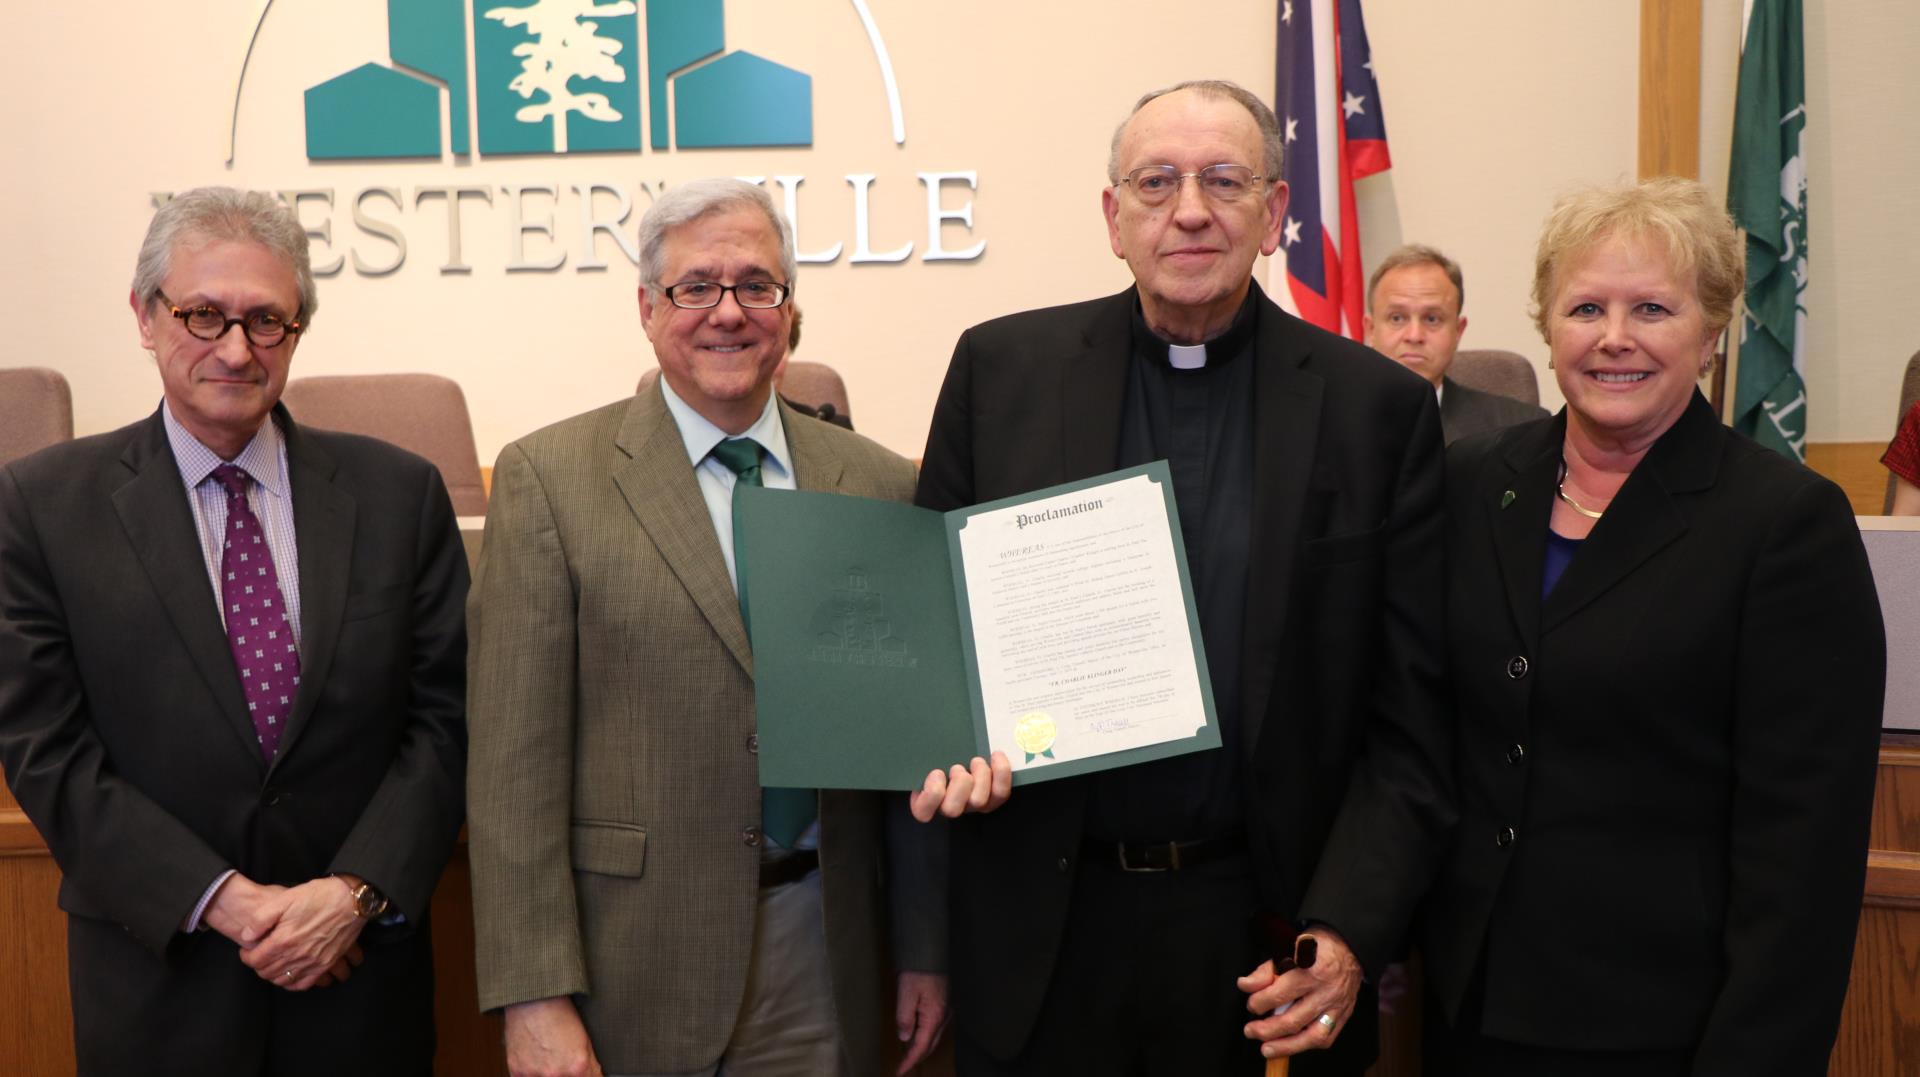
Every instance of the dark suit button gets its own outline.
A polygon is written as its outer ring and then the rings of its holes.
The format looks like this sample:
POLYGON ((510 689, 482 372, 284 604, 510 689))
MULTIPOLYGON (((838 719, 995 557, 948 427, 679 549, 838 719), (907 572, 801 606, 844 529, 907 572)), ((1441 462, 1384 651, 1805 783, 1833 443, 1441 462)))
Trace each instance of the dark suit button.
POLYGON ((742 829, 743 843, 750 847, 759 847, 762 842, 762 835, 761 828, 757 825, 750 825, 742 829))
POLYGON ((1496 844, 1499 848, 1504 849, 1508 848, 1513 844, 1516 839, 1516 831, 1511 827, 1501 829, 1496 837, 1496 844))
POLYGON ((1057 862, 1058 870, 1063 873, 1068 871, 1070 867, 1070 860, 1066 857, 1060 857, 1057 862))
POLYGON ((265 805, 270 807, 278 805, 282 798, 281 792, 278 788, 269 786, 264 789, 262 793, 262 800, 265 805))
POLYGON ((1515 743, 1509 747, 1506 753, 1506 760, 1510 765, 1517 766, 1524 762, 1526 758, 1526 750, 1523 744, 1515 743))
POLYGON ((758 750, 758 738, 757 733, 749 735, 746 740, 746 746, 748 751, 753 754, 757 754, 758 750))
POLYGON ((1529 670, 1529 660, 1524 656, 1514 656, 1507 664, 1506 670, 1509 678, 1517 680, 1525 677, 1529 670))

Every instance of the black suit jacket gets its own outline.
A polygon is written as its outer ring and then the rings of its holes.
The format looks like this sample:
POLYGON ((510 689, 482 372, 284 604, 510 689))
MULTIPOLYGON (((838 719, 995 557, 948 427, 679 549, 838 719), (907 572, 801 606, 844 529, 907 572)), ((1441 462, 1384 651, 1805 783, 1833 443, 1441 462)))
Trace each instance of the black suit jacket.
POLYGON ((1455 1019, 1477 963, 1486 960, 1485 1034, 1554 1048, 1698 1049, 1695 1074, 1824 1074, 1844 995, 1861 897, 1885 674, 1885 642, 1873 581, 1846 497, 1828 480, 1722 427, 1700 397, 1639 463, 1545 602, 1540 599, 1544 547, 1566 424, 1562 415, 1455 446, 1448 454, 1449 640, 1462 731, 1456 747, 1462 822, 1432 903, 1426 967, 1455 1019))
POLYGON ((69 962, 81 1074, 413 1073, 429 1067, 433 1043, 428 903, 463 818, 465 560, 443 482, 428 462, 373 439, 299 429, 277 408, 285 435, 299 552, 303 677, 280 749, 270 766, 261 759, 182 484, 159 414, 121 430, 68 443, 0 468, 0 759, 13 792, 64 872, 59 903, 69 914, 69 962), (233 944, 216 933, 178 931, 209 883, 229 866, 262 883, 297 884, 335 871, 359 874, 388 894, 406 925, 362 932, 367 961, 347 982, 297 995, 267 985, 239 961, 233 944))
POLYGON ((1443 438, 1446 444, 1544 417, 1548 414, 1543 408, 1495 393, 1475 389, 1446 378, 1440 396, 1440 409, 1443 438))
MULTIPOLYGON (((1259 901, 1270 913, 1331 923, 1375 974, 1389 958, 1432 871, 1451 816, 1441 663, 1440 437, 1430 385, 1368 348, 1307 326, 1261 297, 1255 358, 1255 505, 1244 640, 1242 746, 1247 813, 1259 901)), ((916 499, 944 511, 1114 469, 1136 297, 1132 289, 1114 297, 989 321, 961 336, 937 405, 916 499)), ((1067 779, 1024 787, 997 813, 964 819, 954 828, 953 981, 956 1012, 981 1044, 1005 1057, 1022 1049, 1044 996, 1069 902, 1086 812, 1085 782, 1067 779)), ((1369 1016, 1363 1012, 1329 1057, 1307 1061, 1358 1070, 1375 1052, 1369 1016)))

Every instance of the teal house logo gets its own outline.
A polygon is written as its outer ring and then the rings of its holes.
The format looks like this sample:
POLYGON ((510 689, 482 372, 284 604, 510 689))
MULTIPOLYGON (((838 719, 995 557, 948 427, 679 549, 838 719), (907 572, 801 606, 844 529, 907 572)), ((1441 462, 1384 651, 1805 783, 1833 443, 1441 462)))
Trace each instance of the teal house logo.
POLYGON ((387 0, 390 66, 370 62, 305 91, 306 151, 310 160, 439 157, 446 145, 457 155, 471 152, 469 131, 477 131, 478 151, 485 156, 642 150, 643 126, 651 149, 810 146, 813 138, 812 77, 747 51, 726 52, 723 0, 387 0), (441 87, 447 90, 449 132, 441 129, 441 87), (471 101, 466 34, 471 4, 471 101))

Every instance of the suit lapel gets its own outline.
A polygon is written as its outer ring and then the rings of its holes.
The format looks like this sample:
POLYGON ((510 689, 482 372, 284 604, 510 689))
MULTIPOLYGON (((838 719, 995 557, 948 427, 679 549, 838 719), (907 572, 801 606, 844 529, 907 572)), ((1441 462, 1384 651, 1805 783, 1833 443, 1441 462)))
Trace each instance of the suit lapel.
POLYGON ((284 760, 311 717, 328 680, 331 664, 337 649, 350 587, 357 508, 353 495, 332 481, 337 467, 331 457, 304 436, 282 407, 276 407, 274 417, 284 432, 298 549, 302 636, 300 685, 273 766, 284 760))
POLYGON ((837 492, 841 487, 846 465, 827 439, 824 424, 796 413, 782 402, 777 405, 780 409, 783 428, 793 460, 796 487, 802 491, 837 492))
POLYGON ((1542 427, 1536 434, 1503 446, 1499 459, 1483 473, 1466 511, 1484 513, 1494 547, 1509 608, 1519 634, 1531 650, 1539 639, 1546 536, 1550 522, 1565 422, 1564 414, 1542 427))
POLYGON ((1548 631, 1600 597, 1653 555, 1683 535, 1689 526, 1675 495, 1709 488, 1716 479, 1721 427, 1703 397, 1696 391, 1687 410, 1647 453, 1596 525, 1544 605, 1542 631, 1548 631))
POLYGON ((1300 523, 1319 439, 1325 381, 1302 367, 1310 353, 1290 330, 1293 319, 1262 296, 1254 368, 1254 507, 1251 535, 1247 612, 1244 619, 1242 737, 1250 759, 1259 739, 1275 674, 1275 659, 1284 625, 1271 611, 1286 611, 1300 542, 1300 523))
POLYGON ((258 740, 247 710, 226 636, 208 580, 203 553, 176 462, 167 443, 163 421, 157 412, 135 437, 121 460, 134 477, 112 493, 112 500, 128 539, 167 615, 226 722, 251 760, 260 761, 258 740))
POLYGON ((1439 402, 1443 431, 1450 432, 1461 423, 1463 410, 1467 403, 1467 398, 1459 386, 1449 378, 1443 378, 1443 388, 1439 395, 1439 402))
POLYGON ((1137 294, 1132 288, 1108 301, 1083 330, 1083 350, 1069 362, 1055 366, 1061 379, 1055 389, 1061 408, 1061 477, 1058 481, 1070 481, 1114 471, 1126 392, 1131 350, 1131 317, 1137 294))
POLYGON ((751 676, 752 658, 736 595, 711 524, 709 512, 688 459, 684 442, 658 387, 634 397, 614 443, 623 458, 614 464, 613 478, 641 527, 647 532, 669 570, 675 575, 736 661, 751 676))

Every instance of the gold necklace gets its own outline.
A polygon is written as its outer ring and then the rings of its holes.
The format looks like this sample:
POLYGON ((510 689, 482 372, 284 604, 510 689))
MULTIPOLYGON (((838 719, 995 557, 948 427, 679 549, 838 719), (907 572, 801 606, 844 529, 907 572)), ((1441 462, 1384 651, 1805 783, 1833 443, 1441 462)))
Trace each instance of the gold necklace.
POLYGON ((1595 520, 1602 518, 1605 510, 1591 510, 1581 505, 1565 492, 1564 483, 1568 470, 1564 458, 1562 458, 1559 478, 1556 483, 1556 493, 1558 498, 1575 511, 1584 517, 1595 520))

